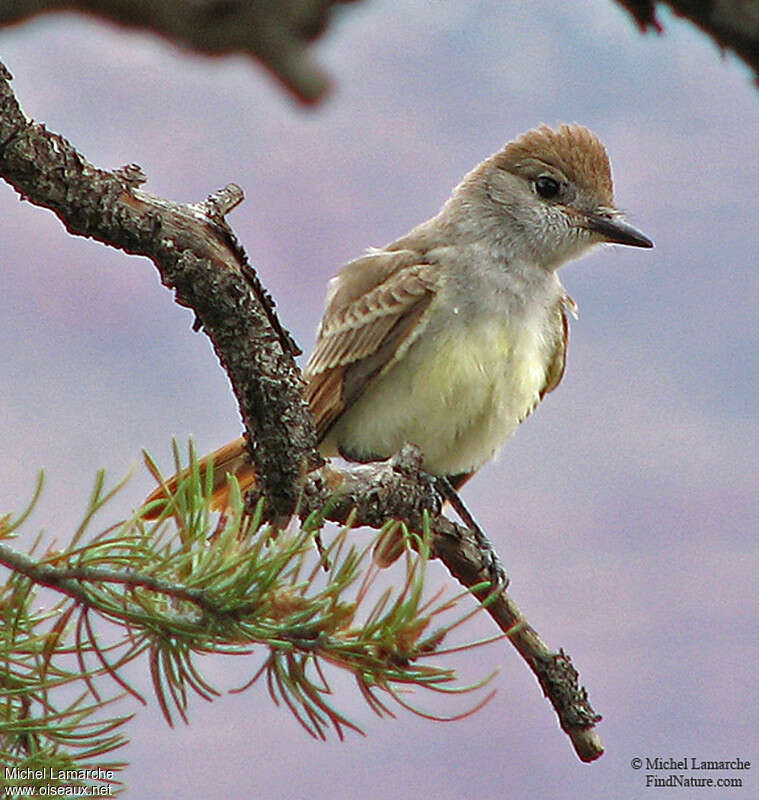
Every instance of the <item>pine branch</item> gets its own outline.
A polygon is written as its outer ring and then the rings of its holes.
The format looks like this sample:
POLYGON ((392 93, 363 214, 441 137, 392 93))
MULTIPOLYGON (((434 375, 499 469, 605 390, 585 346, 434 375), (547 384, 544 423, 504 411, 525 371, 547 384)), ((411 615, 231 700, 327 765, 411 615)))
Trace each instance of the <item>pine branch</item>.
MULTIPOLYGON (((125 766, 124 762, 107 762, 102 759, 127 743, 119 729, 131 719, 131 715, 103 718, 102 709, 119 698, 115 697, 87 702, 86 691, 71 701, 71 693, 65 689, 83 681, 81 670, 67 666, 71 659, 71 651, 63 632, 70 617, 63 601, 44 611, 33 609, 38 600, 32 583, 20 573, 14 571, 0 588, 0 758, 3 770, 0 780, 1 786, 99 786, 119 783, 115 777, 125 766), (72 779, 63 773, 68 770, 92 772, 81 779, 72 779)), ((9 517, 4 517, 0 532, 4 536, 10 533, 9 517)))
MULTIPOLYGON (((80 532, 65 549, 34 559, 0 542, 0 562, 14 572, 13 579, 30 581, 65 594, 73 603, 57 605, 53 618, 57 620, 45 645, 66 653, 65 632, 71 622, 76 634, 68 650, 76 655, 80 666, 79 676, 97 702, 101 698, 94 679, 107 673, 127 692, 146 702, 123 678, 123 667, 147 653, 156 696, 169 725, 176 714, 187 722, 190 691, 208 700, 220 694, 198 669, 197 656, 206 654, 249 655, 256 646, 269 648, 268 658, 243 689, 265 674, 274 700, 284 702, 311 735, 324 739, 329 726, 341 737, 345 728, 361 731, 326 699, 332 694, 322 661, 351 672, 372 709, 380 715, 392 714, 380 696, 396 697, 399 685, 461 693, 481 688, 487 680, 468 688, 456 685, 452 669, 424 663, 461 621, 447 622, 432 631, 431 623, 455 607, 455 602, 423 602, 423 586, 429 548, 425 539, 417 539, 419 555, 407 560, 406 581, 363 618, 363 604, 377 571, 366 570, 371 543, 360 550, 347 543, 350 527, 344 528, 320 560, 308 567, 314 557, 312 520, 297 530, 276 531, 263 523, 260 507, 253 516, 245 512, 241 492, 234 486, 228 514, 219 520, 210 511, 210 486, 200 479, 196 463, 191 463, 191 475, 179 488, 183 501, 156 523, 145 525, 140 513, 86 542, 83 534, 91 518, 114 496, 99 475, 80 532), (122 639, 105 646, 93 623, 97 618, 117 628, 122 639), (320 567, 328 560, 332 563, 326 576, 320 567)), ((7 538, 19 525, 5 516, 0 539, 7 538)), ((0 652, 7 660, 15 650, 10 645, 0 652)))

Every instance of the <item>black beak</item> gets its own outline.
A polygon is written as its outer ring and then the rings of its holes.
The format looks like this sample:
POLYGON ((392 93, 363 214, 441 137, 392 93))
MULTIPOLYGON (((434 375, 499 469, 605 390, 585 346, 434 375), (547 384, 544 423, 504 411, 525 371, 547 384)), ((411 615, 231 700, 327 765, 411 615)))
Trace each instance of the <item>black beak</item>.
POLYGON ((594 214, 587 214, 587 229, 601 235, 606 242, 639 247, 650 248, 654 246, 653 242, 640 231, 618 219, 594 214))

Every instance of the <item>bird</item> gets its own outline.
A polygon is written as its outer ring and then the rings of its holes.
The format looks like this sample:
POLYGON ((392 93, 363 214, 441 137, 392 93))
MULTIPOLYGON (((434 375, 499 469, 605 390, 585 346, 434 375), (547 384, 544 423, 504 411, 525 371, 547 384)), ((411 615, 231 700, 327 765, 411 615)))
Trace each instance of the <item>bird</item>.
MULTIPOLYGON (((561 382, 565 369, 569 336, 568 314, 576 314, 576 306, 558 278, 558 268, 603 243, 652 248, 652 240, 624 221, 614 202, 610 162, 603 144, 591 130, 579 124, 540 125, 512 140, 465 175, 437 215, 381 248, 373 248, 349 263, 330 281, 315 346, 304 372, 306 399, 315 422, 320 453, 362 463, 390 457, 409 441, 421 449, 424 470, 457 490, 499 452, 517 428, 561 382)), ((199 467, 214 466, 214 507, 224 508, 229 496, 227 475, 236 474, 243 492, 256 482, 244 436, 202 459, 199 467)), ((174 492, 183 472, 152 492, 147 505, 174 492)))

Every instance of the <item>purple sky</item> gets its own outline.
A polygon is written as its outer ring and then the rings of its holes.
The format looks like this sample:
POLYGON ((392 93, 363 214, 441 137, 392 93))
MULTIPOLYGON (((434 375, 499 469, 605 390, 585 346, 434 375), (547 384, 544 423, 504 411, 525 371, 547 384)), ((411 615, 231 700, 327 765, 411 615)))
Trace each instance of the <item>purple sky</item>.
MULTIPOLYGON (((397 720, 377 720, 348 681, 338 676, 339 703, 368 734, 316 744, 259 687, 214 702, 192 701, 190 726, 168 730, 154 702, 130 726, 128 798, 362 798, 640 798, 652 796, 759 799, 758 700, 756 689, 759 480, 756 188, 759 184, 759 98, 746 69, 683 22, 661 13, 667 34, 643 36, 612 3, 434 3, 374 0, 346 8, 317 52, 337 80, 333 95, 313 111, 297 107, 266 74, 241 58, 211 60, 184 54, 161 41, 70 16, 51 16, 1 34, 0 50, 26 112, 69 139, 98 166, 110 168, 136 161, 149 176, 147 191, 187 202, 234 180, 248 198, 229 218, 298 342, 309 352, 327 278, 368 245, 382 245, 436 212, 462 174, 509 139, 540 122, 582 122, 599 134, 611 154, 617 201, 657 244, 653 252, 609 247, 563 270, 562 279, 579 306, 564 383, 466 489, 464 498, 493 539, 511 574, 513 596, 548 642, 571 653, 604 721, 598 728, 608 752, 594 765, 579 764, 532 676, 512 649, 502 643, 465 655, 464 676, 474 679, 499 666, 496 699, 471 719, 446 725, 427 722, 399 709, 397 720), (630 759, 659 756, 753 760, 742 789, 648 790, 630 759)), ((47 489, 25 537, 44 526, 50 538, 68 539, 79 522, 98 466, 120 478, 146 446, 168 467, 170 437, 194 435, 201 450, 210 450, 240 433, 237 408, 205 337, 191 333, 191 314, 175 306, 150 263, 68 235, 53 215, 23 203, 5 183, 0 188, 0 353, 1 513, 24 506, 40 466, 47 469, 47 489)), ((103 528, 140 502, 152 484, 141 469, 101 524, 103 528)), ((223 689, 241 682, 249 666, 213 660, 208 671, 223 689)), ((465 631, 471 639, 493 631, 484 617, 465 631)), ((444 714, 452 708, 436 698, 416 697, 420 704, 444 714)), ((451 583, 435 566, 429 586, 451 583)), ((147 676, 133 670, 133 680, 149 692, 147 676)))

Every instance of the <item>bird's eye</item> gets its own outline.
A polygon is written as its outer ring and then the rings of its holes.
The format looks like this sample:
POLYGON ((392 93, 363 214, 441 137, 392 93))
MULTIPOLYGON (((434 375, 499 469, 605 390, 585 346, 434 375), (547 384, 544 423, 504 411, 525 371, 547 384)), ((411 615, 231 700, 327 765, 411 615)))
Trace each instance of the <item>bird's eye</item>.
POLYGON ((543 175, 537 178, 535 182, 535 188, 540 197, 547 199, 551 199, 556 197, 560 190, 560 185, 557 180, 550 176, 543 175))

